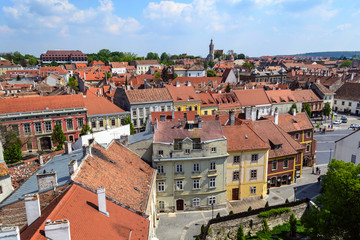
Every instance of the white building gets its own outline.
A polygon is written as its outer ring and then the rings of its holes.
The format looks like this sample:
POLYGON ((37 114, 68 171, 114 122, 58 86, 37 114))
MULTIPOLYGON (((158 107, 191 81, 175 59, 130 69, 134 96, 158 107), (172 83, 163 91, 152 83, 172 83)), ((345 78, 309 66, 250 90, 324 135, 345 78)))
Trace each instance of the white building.
POLYGON ((131 62, 130 61, 130 65, 135 66, 136 70, 136 74, 140 75, 148 73, 150 69, 150 67, 155 67, 160 68, 161 66, 161 65, 158 60, 136 60, 131 62))
POLYGON ((351 162, 355 164, 356 165, 358 165, 360 161, 360 130, 358 130, 336 141, 335 142, 335 147, 334 154, 333 158, 344 161, 345 162, 351 162))
POLYGON ((334 102, 334 110, 336 111, 354 114, 355 115, 360 115, 360 83, 351 83, 347 82, 349 83, 344 83, 344 85, 339 88, 336 92, 334 102))

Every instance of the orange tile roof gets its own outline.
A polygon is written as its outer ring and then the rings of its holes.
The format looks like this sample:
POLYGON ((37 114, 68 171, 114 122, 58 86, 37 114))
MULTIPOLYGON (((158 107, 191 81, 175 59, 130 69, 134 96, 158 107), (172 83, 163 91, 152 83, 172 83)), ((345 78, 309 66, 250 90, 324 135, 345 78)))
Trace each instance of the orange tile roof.
MULTIPOLYGON (((305 112, 298 112, 295 117, 291 114, 279 114, 278 123, 281 128, 286 132, 288 133, 298 131, 313 129, 313 126, 310 120, 305 112)), ((273 116, 264 116, 267 118, 273 119, 273 116)))
POLYGON ((204 107, 209 107, 218 106, 218 105, 214 99, 211 95, 210 93, 205 93, 205 92, 203 93, 199 93, 197 94, 201 101, 201 105, 202 109, 204 107))
POLYGON ((208 84, 209 81, 213 81, 211 82, 215 83, 215 81, 219 84, 221 83, 222 79, 222 77, 178 77, 174 79, 173 82, 187 83, 189 81, 190 81, 192 85, 196 85, 200 84, 202 85, 205 84, 203 83, 208 84))
POLYGON ((227 139, 227 151, 242 151, 247 150, 266 149, 270 148, 269 144, 264 142, 247 124, 240 124, 242 125, 237 125, 223 126, 223 130, 224 134, 227 139))
POLYGON ((85 63, 77 63, 75 64, 76 68, 76 69, 85 68, 87 68, 87 64, 85 63))
POLYGON ((242 106, 243 107, 250 106, 265 105, 270 104, 269 100, 266 94, 264 89, 249 89, 245 90, 235 90, 233 91, 239 100, 242 106))
POLYGON ((293 103, 297 102, 296 99, 291 90, 287 89, 288 90, 269 90, 265 91, 266 95, 267 95, 270 102, 270 103, 274 104, 293 103))
POLYGON ((106 190, 106 195, 112 199, 117 201, 141 213, 144 213, 146 209, 149 197, 151 184, 153 179, 154 170, 137 155, 125 147, 113 141, 106 150, 97 144, 95 143, 92 149, 92 156, 90 156, 83 162, 82 166, 74 180, 74 181, 87 187, 94 191, 100 186, 103 186, 106 190))
POLYGON ((126 112, 125 111, 108 100, 105 97, 101 96, 99 97, 95 94, 91 92, 87 92, 86 97, 84 100, 85 106, 88 110, 87 115, 89 116, 105 114, 120 113, 126 112))
MULTIPOLYGON (((97 208, 98 204, 97 194, 83 188, 75 184, 73 184, 61 200, 46 218, 42 222, 30 239, 47 239, 44 235, 44 231, 46 220, 49 219, 52 221, 67 219, 70 223, 70 231, 71 239, 126 239, 130 239, 130 233, 131 235, 131 239, 148 239, 149 225, 149 220, 146 219, 108 200, 106 202, 106 206, 109 216, 107 216, 99 212, 97 208)), ((25 231, 22 235, 23 240, 25 236, 25 231)), ((28 237, 30 232, 26 232, 28 237)))
POLYGON ((151 112, 152 124, 153 126, 155 123, 155 119, 156 117, 158 121, 160 121, 160 117, 161 115, 165 115, 165 121, 178 121, 179 117, 182 121, 184 117, 185 112, 186 113, 186 117, 188 121, 195 121, 195 117, 197 114, 197 112, 195 111, 174 111, 174 119, 172 119, 172 111, 165 111, 163 112, 151 112))
POLYGON ((196 93, 193 87, 189 86, 181 85, 178 87, 170 85, 166 85, 166 87, 168 90, 174 102, 189 102, 200 101, 200 99, 196 93))
POLYGON ((299 102, 317 102, 322 100, 312 91, 314 90, 308 89, 299 89, 301 90, 296 90, 292 92, 295 97, 298 103, 299 102))
POLYGON ((217 104, 218 104, 219 109, 223 109, 240 108, 241 106, 241 104, 237 98, 234 92, 230 93, 213 93, 212 96, 217 104))
POLYGON ((113 68, 126 68, 128 66, 128 62, 111 62, 112 69, 113 68))
POLYGON ((88 65, 91 66, 104 66, 105 65, 102 61, 98 60, 100 61, 94 60, 88 65))
POLYGON ((58 72, 63 75, 68 73, 68 71, 61 66, 57 66, 59 67, 40 67, 40 72, 41 76, 45 76, 50 72, 58 72))
POLYGON ((127 90, 126 93, 130 103, 153 102, 160 101, 168 101, 172 100, 172 99, 169 92, 166 88, 152 88, 150 89, 141 89, 127 90))
POLYGON ((28 98, 18 98, 4 99, 0 99, 0 114, 13 113, 27 112, 34 111, 42 111, 60 109, 74 108, 81 107, 85 107, 83 97, 80 93, 76 95, 68 95, 46 96, 39 96, 28 98))

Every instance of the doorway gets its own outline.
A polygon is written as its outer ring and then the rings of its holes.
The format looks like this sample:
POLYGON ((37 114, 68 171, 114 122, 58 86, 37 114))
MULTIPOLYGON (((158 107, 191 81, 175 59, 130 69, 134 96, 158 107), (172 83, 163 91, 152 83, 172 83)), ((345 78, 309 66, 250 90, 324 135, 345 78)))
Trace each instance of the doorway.
POLYGON ((179 199, 177 200, 176 201, 176 210, 179 211, 184 210, 184 200, 183 199, 179 199))
POLYGON ((232 191, 232 200, 239 200, 239 188, 233 188, 232 191))
POLYGON ((50 150, 51 148, 51 138, 49 137, 44 137, 40 139, 40 143, 42 151, 43 150, 50 150))

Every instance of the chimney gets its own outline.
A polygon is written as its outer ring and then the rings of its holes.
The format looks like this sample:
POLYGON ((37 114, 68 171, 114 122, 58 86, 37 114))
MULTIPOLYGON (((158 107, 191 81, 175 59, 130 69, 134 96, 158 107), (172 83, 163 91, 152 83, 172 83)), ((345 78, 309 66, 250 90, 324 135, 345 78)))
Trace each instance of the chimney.
POLYGON ((92 146, 90 145, 86 146, 83 146, 83 155, 86 156, 87 155, 92 156, 92 146))
POLYGON ((35 194, 29 194, 25 195, 24 200, 25 198, 25 206, 27 222, 28 226, 29 226, 36 220, 41 216, 41 213, 39 196, 36 192, 35 194))
POLYGON ((104 214, 108 216, 109 216, 109 213, 107 212, 106 205, 106 200, 105 189, 101 187, 100 186, 97 190, 98 204, 98 208, 99 212, 104 214))
POLYGON ((0 239, 3 240, 20 240, 20 234, 19 227, 17 226, 15 227, 1 227, 0 230, 0 239))
POLYGON ((198 119, 198 128, 201 129, 202 127, 202 121, 200 117, 198 119))
POLYGON ((278 108, 276 108, 274 114, 274 122, 277 126, 278 124, 278 116, 279 118, 278 108))
POLYGON ((251 107, 251 119, 252 121, 256 121, 256 108, 255 107, 251 107))
POLYGON ((47 239, 58 240, 71 240, 70 229, 70 224, 69 220, 65 219, 61 220, 59 220, 51 222, 49 219, 45 224, 45 236, 47 239))
POLYGON ((245 118, 246 120, 250 120, 251 118, 251 107, 246 107, 245 110, 245 118))
POLYGON ((176 87, 180 87, 180 82, 178 81, 176 81, 176 87))
POLYGON ((154 129, 157 130, 158 130, 158 122, 157 118, 155 118, 154 123, 154 129))
POLYGON ((187 86, 191 86, 191 81, 187 81, 187 86))
POLYGON ((72 152, 72 145, 71 147, 72 142, 70 141, 65 141, 65 153, 67 154, 71 154, 72 152))
POLYGON ((233 110, 230 110, 229 113, 229 125, 235 125, 235 114, 233 110))
POLYGON ((45 164, 44 163, 43 161, 43 157, 40 153, 38 157, 39 163, 41 165, 45 164))
POLYGON ((175 112, 173 108, 172 113, 172 120, 175 120, 174 113, 175 112))
POLYGON ((292 108, 292 115, 295 116, 296 116, 296 109, 294 108, 292 108))
POLYGON ((43 173, 38 173, 36 174, 37 178, 38 190, 39 192, 43 190, 53 188, 57 186, 57 176, 55 171, 50 172, 46 172, 46 170, 44 170, 43 173))
POLYGON ((68 164, 69 176, 71 177, 76 171, 78 167, 78 164, 76 159, 71 160, 68 164))

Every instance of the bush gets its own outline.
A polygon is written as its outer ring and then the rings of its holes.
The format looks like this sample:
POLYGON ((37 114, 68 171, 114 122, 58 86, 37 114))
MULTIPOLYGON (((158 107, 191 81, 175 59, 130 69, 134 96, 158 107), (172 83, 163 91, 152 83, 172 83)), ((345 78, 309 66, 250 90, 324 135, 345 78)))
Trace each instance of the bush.
POLYGON ((263 230, 265 233, 266 233, 270 231, 269 228, 268 224, 266 219, 263 219, 263 225, 264 223, 263 230))
POLYGON ((258 217, 262 218, 266 218, 270 217, 274 215, 280 214, 285 212, 289 212, 290 210, 290 208, 288 207, 285 207, 281 208, 273 209, 263 212, 259 213, 258 216, 258 217))
POLYGON ((229 213, 229 215, 233 215, 235 213, 231 210, 229 213))
POLYGON ((240 225, 237 232, 236 239, 237 240, 244 240, 244 238, 245 238, 243 229, 242 225, 240 225))
POLYGON ((297 221, 295 216, 294 213, 292 213, 289 220, 290 226, 290 232, 292 237, 294 237, 296 234, 297 228, 296 223, 297 225, 297 221))
POLYGON ((252 207, 250 206, 249 205, 248 212, 252 211, 252 207))
POLYGON ((204 234, 205 233, 206 227, 205 228, 204 223, 201 227, 201 234, 204 234))
POLYGON ((218 214, 217 212, 216 218, 220 218, 221 217, 219 212, 218 214))
POLYGON ((286 198, 285 203, 289 203, 289 200, 287 199, 286 198))
POLYGON ((269 208, 269 205, 268 200, 265 205, 265 208, 269 208))

